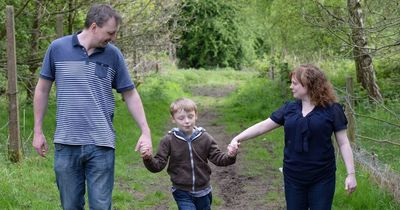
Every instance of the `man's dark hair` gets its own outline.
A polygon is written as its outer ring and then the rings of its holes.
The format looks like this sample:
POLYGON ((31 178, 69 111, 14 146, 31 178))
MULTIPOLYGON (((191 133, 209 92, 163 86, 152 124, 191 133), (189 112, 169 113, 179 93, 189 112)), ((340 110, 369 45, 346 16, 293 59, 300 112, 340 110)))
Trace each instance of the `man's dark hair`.
POLYGON ((118 12, 111 7, 113 6, 106 4, 95 4, 90 8, 87 14, 86 19, 84 25, 85 28, 89 28, 92 23, 96 23, 99 27, 101 27, 111 18, 115 18, 116 21, 119 26, 122 22, 122 18, 118 12))

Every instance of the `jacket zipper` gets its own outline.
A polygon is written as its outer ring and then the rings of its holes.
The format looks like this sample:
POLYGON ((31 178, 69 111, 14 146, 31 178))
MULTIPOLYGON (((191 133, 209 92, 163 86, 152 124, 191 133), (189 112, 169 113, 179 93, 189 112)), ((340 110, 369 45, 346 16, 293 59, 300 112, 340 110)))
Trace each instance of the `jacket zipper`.
POLYGON ((189 148, 190 156, 192 171, 192 192, 195 192, 195 178, 196 180, 195 176, 194 163, 193 159, 192 146, 191 142, 192 141, 188 142, 189 148))

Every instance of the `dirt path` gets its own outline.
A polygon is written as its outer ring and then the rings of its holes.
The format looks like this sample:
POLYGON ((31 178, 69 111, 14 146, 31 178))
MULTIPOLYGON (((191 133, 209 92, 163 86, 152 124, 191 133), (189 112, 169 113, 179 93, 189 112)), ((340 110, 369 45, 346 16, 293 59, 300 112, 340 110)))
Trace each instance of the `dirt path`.
MULTIPOLYGON (((220 206, 213 205, 215 209, 225 210, 264 209, 284 209, 283 199, 279 197, 278 201, 268 201, 267 193, 272 193, 278 195, 283 195, 281 185, 275 183, 279 178, 279 172, 275 169, 269 167, 267 163, 260 163, 265 165, 263 172, 264 176, 248 176, 242 175, 241 171, 246 170, 244 158, 244 154, 239 154, 236 164, 226 167, 217 167, 212 164, 213 173, 211 177, 215 195, 223 200, 220 206)), ((216 121, 219 116, 214 107, 209 107, 201 106, 199 119, 197 125, 205 128, 216 140, 222 150, 226 152, 226 148, 233 136, 225 133, 223 125, 219 125, 216 121)), ((217 102, 234 90, 234 86, 226 86, 224 87, 197 87, 192 91, 194 96, 207 97, 211 97, 217 102)), ((268 144, 259 146, 265 147, 272 156, 274 151, 268 144)))
MULTIPOLYGON (((210 163, 212 168, 211 183, 213 187, 213 191, 214 199, 212 207, 213 210, 276 210, 285 209, 281 179, 281 175, 278 169, 273 168, 267 163, 250 162, 245 159, 246 151, 241 150, 235 164, 227 167, 217 167, 210 163), (255 174, 253 173, 245 173, 252 168, 250 164, 262 165, 261 169, 257 168, 259 175, 243 175, 246 174, 255 174)), ((220 116, 215 107, 220 101, 236 88, 231 85, 226 86, 206 87, 200 86, 192 87, 193 98, 199 106, 199 117, 197 122, 197 126, 204 127, 216 140, 221 150, 225 151, 233 136, 226 133, 223 125, 218 124, 217 120, 220 116)), ((266 149, 269 154, 274 157, 276 152, 273 147, 270 143, 261 143, 259 146, 266 149)), ((169 209, 168 204, 164 204, 146 209, 159 210, 169 209)), ((169 186, 163 186, 156 188, 166 194, 170 194, 167 190, 169 186)), ((174 126, 171 122, 167 127, 169 129, 174 126)))

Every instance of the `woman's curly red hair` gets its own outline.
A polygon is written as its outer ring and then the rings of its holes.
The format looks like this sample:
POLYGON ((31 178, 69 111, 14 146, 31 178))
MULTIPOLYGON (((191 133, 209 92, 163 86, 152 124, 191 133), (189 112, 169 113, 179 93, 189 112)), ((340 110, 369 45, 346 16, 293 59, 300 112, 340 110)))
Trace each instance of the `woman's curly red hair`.
POLYGON ((325 75, 319 68, 312 64, 302 64, 294 69, 290 74, 290 79, 293 77, 300 82, 301 85, 307 88, 309 97, 311 101, 314 105, 319 106, 325 107, 337 101, 336 95, 332 85, 327 79, 325 75))

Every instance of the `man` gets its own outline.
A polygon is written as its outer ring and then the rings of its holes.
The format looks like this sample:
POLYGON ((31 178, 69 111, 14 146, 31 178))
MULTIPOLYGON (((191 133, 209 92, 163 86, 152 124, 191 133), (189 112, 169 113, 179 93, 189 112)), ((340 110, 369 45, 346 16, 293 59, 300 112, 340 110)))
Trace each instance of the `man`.
POLYGON ((141 135, 136 146, 136 152, 141 144, 152 148, 150 132, 140 97, 129 76, 127 68, 120 50, 108 42, 114 41, 121 22, 121 17, 110 5, 100 4, 91 7, 87 15, 84 29, 76 34, 63 37, 52 42, 46 53, 34 97, 34 131, 33 146, 40 156, 44 157, 49 149, 42 131, 42 124, 48 102, 49 92, 54 81, 56 85, 57 99, 56 131, 54 136, 55 150, 54 168, 62 206, 65 209, 84 209, 85 183, 87 185, 89 205, 90 209, 111 209, 111 201, 114 178, 115 136, 113 125, 113 120, 115 103, 112 91, 113 88, 122 94, 128 108, 141 130, 141 135))

